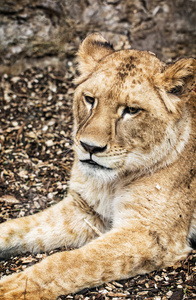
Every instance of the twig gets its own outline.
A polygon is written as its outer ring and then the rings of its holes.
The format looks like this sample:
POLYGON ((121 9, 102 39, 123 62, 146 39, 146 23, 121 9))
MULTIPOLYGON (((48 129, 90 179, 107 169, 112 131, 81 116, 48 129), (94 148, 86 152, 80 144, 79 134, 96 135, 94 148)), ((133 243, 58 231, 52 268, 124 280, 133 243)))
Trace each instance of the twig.
POLYGON ((86 219, 84 217, 84 220, 89 227, 99 236, 100 236, 104 235, 93 225, 86 219))

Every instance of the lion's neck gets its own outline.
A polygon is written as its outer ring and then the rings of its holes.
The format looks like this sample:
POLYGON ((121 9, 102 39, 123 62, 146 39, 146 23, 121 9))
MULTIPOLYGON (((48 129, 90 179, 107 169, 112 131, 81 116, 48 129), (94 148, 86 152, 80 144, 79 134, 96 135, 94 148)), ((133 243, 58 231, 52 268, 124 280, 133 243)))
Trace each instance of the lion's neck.
POLYGON ((111 205, 115 196, 115 181, 111 181, 109 182, 105 181, 100 181, 96 178, 93 177, 89 175, 83 174, 80 169, 79 167, 78 169, 77 163, 75 163, 72 170, 72 175, 71 180, 69 185, 71 189, 77 191, 81 196, 88 204, 91 207, 105 219, 109 221, 112 219, 113 212, 112 209, 112 205, 111 205))

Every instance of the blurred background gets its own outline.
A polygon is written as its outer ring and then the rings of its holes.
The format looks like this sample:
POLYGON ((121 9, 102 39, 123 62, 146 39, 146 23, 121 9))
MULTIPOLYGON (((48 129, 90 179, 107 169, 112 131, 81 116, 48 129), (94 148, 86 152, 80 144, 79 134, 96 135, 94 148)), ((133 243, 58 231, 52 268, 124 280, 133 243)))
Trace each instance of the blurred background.
POLYGON ((128 48, 133 48, 141 50, 149 50, 155 53, 161 59, 167 62, 182 56, 195 56, 196 52, 195 44, 196 38, 196 0, 143 0, 0 0, 0 73, 19 73, 27 67, 38 64, 40 68, 50 64, 66 65, 67 59, 71 59, 75 54, 82 39, 88 34, 95 31, 99 31, 114 44, 115 49, 128 48))

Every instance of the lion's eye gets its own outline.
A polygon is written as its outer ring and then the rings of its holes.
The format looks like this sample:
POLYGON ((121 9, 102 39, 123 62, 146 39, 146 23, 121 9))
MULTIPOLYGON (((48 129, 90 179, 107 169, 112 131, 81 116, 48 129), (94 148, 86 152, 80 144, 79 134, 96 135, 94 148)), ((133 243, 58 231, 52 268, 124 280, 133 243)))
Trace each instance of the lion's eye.
POLYGON ((92 106, 94 106, 95 100, 96 99, 90 96, 85 95, 84 98, 85 96, 85 101, 92 106))
POLYGON ((183 87, 181 86, 177 86, 173 88, 169 91, 168 92, 177 96, 181 95, 183 90, 183 87))
POLYGON ((123 116, 126 114, 134 115, 138 114, 141 110, 140 108, 136 107, 126 107, 123 112, 123 116))

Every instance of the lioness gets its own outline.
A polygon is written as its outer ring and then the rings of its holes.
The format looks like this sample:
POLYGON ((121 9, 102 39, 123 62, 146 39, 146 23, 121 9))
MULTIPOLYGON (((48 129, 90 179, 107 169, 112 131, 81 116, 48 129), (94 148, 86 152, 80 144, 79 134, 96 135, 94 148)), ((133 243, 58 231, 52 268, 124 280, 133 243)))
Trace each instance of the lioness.
POLYGON ((74 293, 86 287, 93 287, 108 281, 126 278, 158 269, 174 264, 177 260, 184 259, 196 244, 196 107, 194 88, 195 82, 196 60, 192 58, 182 59, 173 64, 166 65, 151 53, 133 50, 114 51, 111 45, 99 34, 95 33, 87 37, 80 46, 78 54, 80 76, 76 81, 78 85, 75 92, 74 103, 74 127, 73 131, 75 158, 67 197, 60 203, 38 214, 3 223, 0 228, 0 257, 5 258, 10 255, 28 251, 38 252, 65 246, 79 248, 74 250, 55 254, 22 272, 3 278, 0 284, 0 299, 27 299, 31 300, 46 299, 54 299, 61 294, 74 293))

